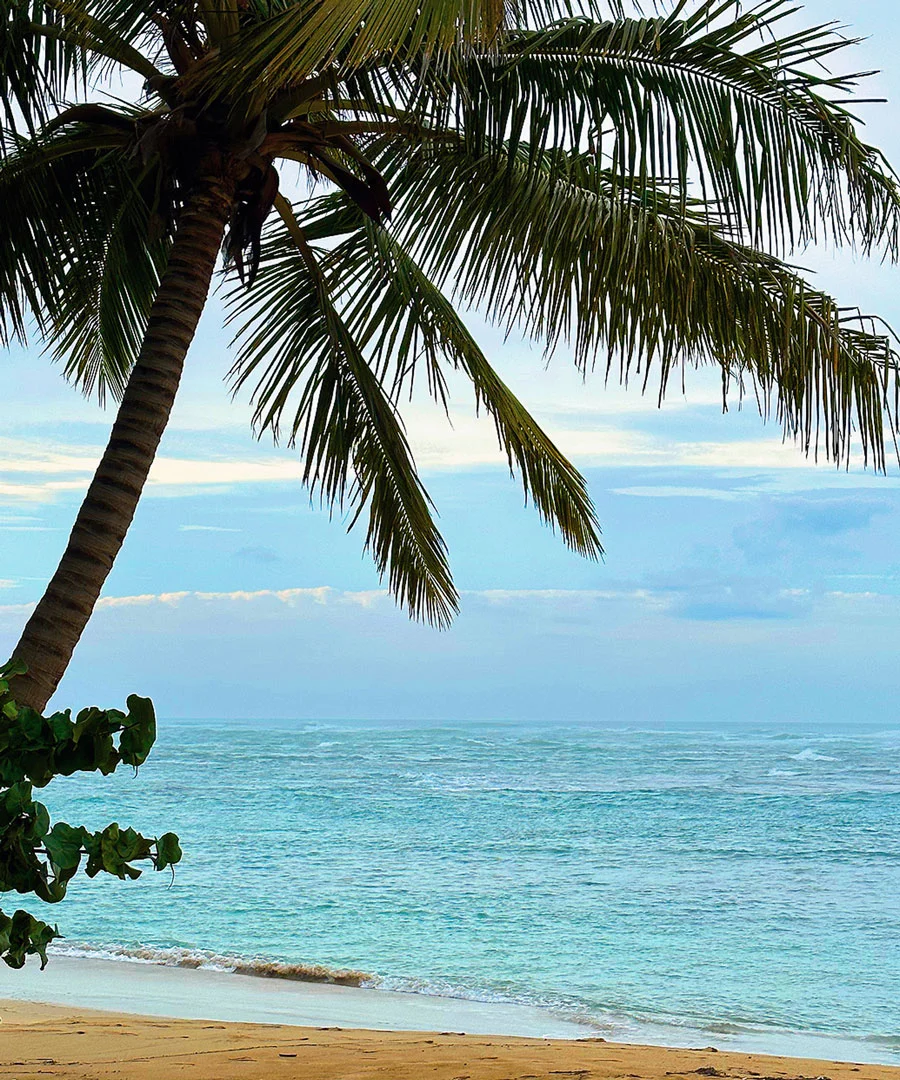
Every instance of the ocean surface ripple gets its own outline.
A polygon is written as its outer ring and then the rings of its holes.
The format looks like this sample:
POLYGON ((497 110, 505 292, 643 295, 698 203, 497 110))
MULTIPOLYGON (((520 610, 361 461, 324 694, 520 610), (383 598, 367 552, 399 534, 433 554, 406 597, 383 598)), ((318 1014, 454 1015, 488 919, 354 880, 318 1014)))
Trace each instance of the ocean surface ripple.
POLYGON ((394 989, 539 1005, 604 1026, 617 1038, 638 1038, 653 1026, 716 1033, 736 1031, 819 1032, 861 1041, 887 1061, 900 1054, 900 730, 814 725, 631 730, 602 724, 422 723, 166 721, 152 758, 137 775, 61 779, 43 794, 55 818, 101 827, 113 819, 148 832, 177 830, 187 853, 170 888, 167 876, 146 873, 137 883, 77 879, 63 908, 51 911, 69 937, 62 950, 302 978, 333 978, 394 989))

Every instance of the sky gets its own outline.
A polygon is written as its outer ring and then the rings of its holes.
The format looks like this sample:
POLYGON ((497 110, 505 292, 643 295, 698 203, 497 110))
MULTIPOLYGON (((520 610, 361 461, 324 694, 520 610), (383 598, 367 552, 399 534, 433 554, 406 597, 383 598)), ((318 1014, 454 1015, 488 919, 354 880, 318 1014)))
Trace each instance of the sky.
MULTIPOLYGON (((900 469, 883 476, 809 462, 750 406, 723 411, 714 373, 689 373, 684 395, 673 390, 664 405, 594 377, 582 382, 562 349, 546 364, 539 348, 500 335, 471 313, 465 317, 507 382, 584 472, 602 524, 606 559, 592 564, 570 553, 540 521, 502 465, 489 421, 475 418, 471 396, 454 384, 451 428, 439 413, 417 401, 405 411, 412 446, 438 510, 461 600, 461 615, 445 633, 410 621, 386 594, 363 547, 363 535, 310 503, 295 452, 253 439, 247 398, 231 400, 223 379, 230 361, 220 302, 213 297, 190 353, 180 396, 135 523, 53 704, 118 706, 131 691, 149 695, 165 717, 598 720, 616 723, 895 721, 896 643, 900 638, 900 469)), ((4 423, 0 433, 0 653, 8 655, 54 567, 113 420, 111 413, 82 398, 37 347, 0 353, 4 423)), ((855 67, 888 69, 865 92, 900 102, 900 72, 890 70, 900 42, 900 15, 888 0, 819 0, 807 7, 806 22, 837 18, 868 39, 856 52, 855 67)), ((798 259, 844 302, 879 313, 900 329, 900 268, 809 250, 798 259)), ((900 164, 900 118, 895 104, 866 107, 867 135, 900 164)))

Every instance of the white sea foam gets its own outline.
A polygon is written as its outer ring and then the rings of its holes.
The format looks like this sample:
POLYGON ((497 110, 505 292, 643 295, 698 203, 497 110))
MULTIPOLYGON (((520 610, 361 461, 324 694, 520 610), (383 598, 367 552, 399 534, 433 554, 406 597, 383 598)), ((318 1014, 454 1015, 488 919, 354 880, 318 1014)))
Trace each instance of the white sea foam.
POLYGON ((443 980, 379 977, 313 964, 291 964, 259 958, 235 957, 197 949, 67 943, 51 947, 52 959, 47 971, 41 973, 33 963, 7 983, 0 982, 0 996, 166 1016, 406 1030, 458 1030, 476 1034, 502 1034, 568 1038, 602 1037, 618 1042, 673 1046, 715 1043, 719 1048, 831 1059, 896 1062, 900 1046, 898 1036, 880 1035, 851 1038, 820 1032, 791 1031, 745 1019, 715 1020, 702 1016, 638 1013, 588 1008, 576 1001, 462 986, 443 980), (232 975, 256 977, 250 982, 223 978, 232 975), (360 982, 343 981, 345 976, 362 977, 360 982))
POLYGON ((199 969, 264 978, 273 978, 303 982, 313 982, 349 986, 374 986, 378 981, 376 976, 357 970, 334 968, 314 963, 293 963, 257 957, 242 957, 217 953, 206 950, 178 947, 128 946, 69 942, 51 946, 51 952, 75 958, 109 960, 190 969, 199 969))
POLYGON ((351 986, 329 985, 294 980, 253 978, 202 967, 192 970, 135 958, 101 959, 95 954, 91 958, 55 955, 44 972, 33 962, 13 975, 0 973, 0 997, 61 1004, 71 1008, 91 1008, 196 1019, 388 1030, 451 1031, 487 1035, 509 1035, 576 1039, 595 1035, 597 1028, 524 1004, 490 1003, 351 986))
MULTIPOLYGON (((210 724, 161 745, 138 777, 74 777, 53 794, 53 810, 62 820, 121 821, 148 829, 171 828, 181 835, 186 855, 174 878, 147 873, 135 883, 74 880, 61 928, 86 940, 120 943, 104 953, 113 963, 57 957, 32 983, 44 985, 54 967, 88 965, 121 986, 167 985, 189 1002, 206 988, 226 996, 241 1017, 241 994, 266 1002, 353 999, 403 1020, 404 1000, 418 1017, 459 1010, 473 1016, 541 1005, 558 1019, 588 1018, 609 1038, 697 1046, 745 1036, 710 1033, 713 1023, 769 1024, 751 1033, 756 1048, 774 1051, 783 1031, 896 1032, 898 919, 900 825, 891 810, 900 790, 897 737, 831 739, 804 725, 776 740, 753 729, 620 735, 605 728, 549 723, 518 728, 323 724, 210 724), (827 893, 805 885, 821 869, 863 867, 885 885, 858 907, 858 875, 842 872, 827 893), (307 962, 321 959, 387 975, 372 991, 306 981, 337 981, 331 969, 307 962), (835 830, 834 799, 859 792, 868 798, 841 801, 841 829, 835 830), (791 949, 771 927, 791 926, 791 949)), ((0 998, 19 984, 0 967, 0 998)), ((900 1052, 876 1050, 884 1060, 900 1062, 900 1052)))
POLYGON ((803 761, 814 761, 833 762, 838 759, 827 755, 820 754, 811 748, 806 748, 798 753, 790 756, 792 760, 803 761))

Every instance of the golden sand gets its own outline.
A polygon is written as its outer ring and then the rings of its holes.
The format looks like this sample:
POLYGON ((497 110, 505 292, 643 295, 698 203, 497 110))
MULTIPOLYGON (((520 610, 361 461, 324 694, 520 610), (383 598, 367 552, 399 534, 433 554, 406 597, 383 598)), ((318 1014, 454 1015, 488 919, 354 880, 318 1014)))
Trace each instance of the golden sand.
POLYGON ((148 1080, 188 1077, 192 1080, 296 1080, 568 1080, 700 1080, 707 1077, 748 1080, 900 1080, 900 1068, 716 1051, 711 1048, 687 1050, 617 1044, 594 1039, 571 1041, 457 1035, 453 1033, 401 1033, 150 1018, 15 1002, 0 1003, 0 1077, 29 1078, 148 1080))

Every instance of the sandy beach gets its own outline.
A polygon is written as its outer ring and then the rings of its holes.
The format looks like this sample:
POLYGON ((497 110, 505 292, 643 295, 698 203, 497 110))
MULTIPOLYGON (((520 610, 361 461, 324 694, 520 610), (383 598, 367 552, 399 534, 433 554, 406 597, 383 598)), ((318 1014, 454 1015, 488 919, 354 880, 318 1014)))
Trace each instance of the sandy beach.
POLYGON ((686 1050, 607 1043, 598 1039, 564 1040, 335 1029, 143 1017, 22 1002, 0 1002, 0 1076, 13 1078, 56 1077, 78 1080, 112 1077, 122 1080, 145 1080, 182 1076, 198 1080, 277 1080, 301 1076, 325 1080, 361 1080, 378 1077, 393 1080, 621 1080, 698 1080, 699 1076, 740 1080, 900 1080, 900 1068, 728 1052, 707 1048, 686 1050))

